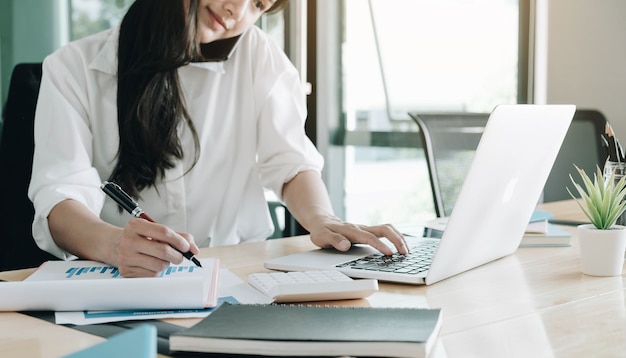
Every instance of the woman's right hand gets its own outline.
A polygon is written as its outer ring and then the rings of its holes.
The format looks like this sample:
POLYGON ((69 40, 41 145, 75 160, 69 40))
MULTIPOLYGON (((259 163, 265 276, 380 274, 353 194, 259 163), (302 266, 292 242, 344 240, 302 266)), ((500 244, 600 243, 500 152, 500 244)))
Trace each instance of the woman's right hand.
POLYGON ((142 219, 131 218, 123 229, 119 227, 103 221, 80 203, 71 199, 67 199, 59 203, 53 208, 48 216, 48 224, 53 238, 57 246, 62 250, 83 259, 103 262, 118 268, 121 274, 126 277, 155 277, 171 263, 180 264, 183 260, 182 252, 190 251, 194 254, 198 254, 199 250, 191 234, 183 233, 178 233, 166 226, 142 219))
POLYGON ((133 218, 129 220, 116 240, 113 255, 121 275, 125 277, 156 277, 172 263, 181 264, 184 258, 182 252, 190 251, 197 255, 199 250, 193 239, 193 236, 187 233, 178 233, 166 226, 142 219, 133 218))

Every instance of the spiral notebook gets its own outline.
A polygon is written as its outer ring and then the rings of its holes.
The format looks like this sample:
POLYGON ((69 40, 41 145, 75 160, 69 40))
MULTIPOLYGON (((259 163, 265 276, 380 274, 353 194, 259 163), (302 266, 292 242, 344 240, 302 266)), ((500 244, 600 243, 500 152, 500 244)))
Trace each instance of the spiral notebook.
POLYGON ((406 237, 413 253, 417 253, 420 246, 428 247, 423 257, 383 256, 375 249, 362 245, 355 245, 346 253, 330 249, 321 249, 265 260, 265 268, 288 271, 335 269, 354 277, 413 284, 431 284, 513 253, 518 248, 575 112, 575 105, 500 105, 495 108, 490 116, 445 229, 440 239, 420 237, 406 237))

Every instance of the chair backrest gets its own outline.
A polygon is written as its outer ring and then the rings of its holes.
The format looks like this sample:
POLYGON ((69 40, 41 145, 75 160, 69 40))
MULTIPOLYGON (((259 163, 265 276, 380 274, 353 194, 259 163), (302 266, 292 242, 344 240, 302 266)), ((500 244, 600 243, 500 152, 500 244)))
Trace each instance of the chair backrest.
POLYGON ((34 215, 34 210, 32 204, 27 195, 28 186, 30 182, 34 141, 33 137, 34 117, 42 72, 42 63, 26 63, 16 65, 12 73, 6 104, 3 111, 3 123, 2 138, 0 145, 0 270, 6 270, 33 267, 38 265, 46 260, 55 259, 52 255, 38 248, 32 236, 32 223, 34 215))
MULTIPOLYGON (((449 216, 452 210, 469 165, 488 119, 489 114, 481 113, 464 113, 430 114, 410 113, 411 118, 418 124, 427 161, 436 212, 437 216, 449 216)), ((606 122, 605 118, 598 110, 578 109, 575 113, 574 117, 544 188, 543 201, 548 202, 569 199, 566 187, 570 186, 569 174, 575 174, 574 163, 589 173, 594 172, 597 164, 602 170, 605 159, 601 138, 606 122)))
POLYGON ((418 125, 426 157, 435 209, 437 217, 449 216, 453 207, 475 151, 477 147, 488 119, 489 114, 479 113, 440 113, 434 114, 408 113, 418 125))
POLYGON ((591 109, 580 109, 575 112, 574 117, 551 172, 546 183, 543 194, 543 202, 550 202, 571 199, 571 197, 567 191, 568 186, 571 190, 573 186, 569 177, 570 173, 576 179, 578 175, 575 170, 574 164, 583 169, 590 174, 596 172, 596 166, 602 169, 607 158, 602 143, 601 134, 604 133, 607 120, 601 112, 591 109))
POLYGON ((268 207, 270 211, 270 215, 274 226, 274 231, 268 239, 272 239, 296 236, 309 234, 309 232, 296 220, 283 203, 275 200, 268 200, 268 207))

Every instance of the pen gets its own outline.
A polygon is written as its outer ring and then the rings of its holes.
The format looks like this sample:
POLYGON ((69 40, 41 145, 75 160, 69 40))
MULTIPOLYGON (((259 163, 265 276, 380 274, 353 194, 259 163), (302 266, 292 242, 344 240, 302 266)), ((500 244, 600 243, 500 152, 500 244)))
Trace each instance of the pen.
MULTIPOLYGON (((120 186, 113 182, 108 181, 104 181, 101 186, 101 189, 111 198, 134 217, 141 218, 151 222, 156 222, 150 216, 143 211, 139 206, 120 186)), ((196 265, 202 268, 202 266, 198 259, 189 250, 188 252, 182 253, 184 257, 191 261, 196 265)))

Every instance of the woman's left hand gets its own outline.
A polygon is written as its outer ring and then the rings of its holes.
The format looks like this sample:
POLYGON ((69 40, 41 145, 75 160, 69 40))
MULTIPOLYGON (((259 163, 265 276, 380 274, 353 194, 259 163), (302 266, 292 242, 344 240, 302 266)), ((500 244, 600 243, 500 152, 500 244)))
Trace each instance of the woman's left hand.
POLYGON ((311 240, 315 245, 325 248, 333 247, 340 251, 347 251, 354 244, 368 244, 386 255, 393 255, 393 249, 380 239, 386 237, 394 246, 399 254, 408 254, 408 247, 404 236, 390 224, 373 226, 359 225, 345 222, 334 216, 331 203, 324 184, 319 174, 312 171, 302 171, 283 186, 283 199, 292 215, 309 231, 311 240))

